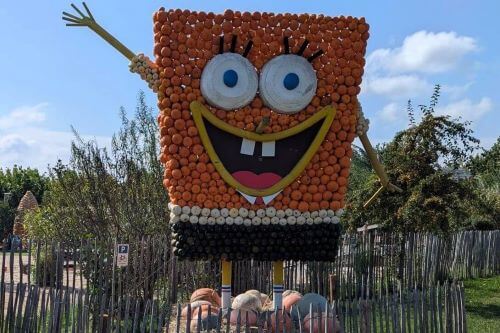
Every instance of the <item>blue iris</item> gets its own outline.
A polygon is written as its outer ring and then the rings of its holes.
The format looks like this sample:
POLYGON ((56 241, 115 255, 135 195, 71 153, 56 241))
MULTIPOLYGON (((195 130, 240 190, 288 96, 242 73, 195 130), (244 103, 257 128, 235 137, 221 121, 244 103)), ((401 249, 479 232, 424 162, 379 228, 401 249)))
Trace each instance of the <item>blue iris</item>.
POLYGON ((283 83, 286 89, 288 90, 292 90, 296 88, 299 84, 299 78, 297 74, 293 73, 288 73, 285 77, 283 81, 283 83))
POLYGON ((237 84, 238 80, 238 75, 235 70, 230 69, 228 70, 226 70, 223 75, 223 81, 226 86, 230 88, 234 87, 237 84))

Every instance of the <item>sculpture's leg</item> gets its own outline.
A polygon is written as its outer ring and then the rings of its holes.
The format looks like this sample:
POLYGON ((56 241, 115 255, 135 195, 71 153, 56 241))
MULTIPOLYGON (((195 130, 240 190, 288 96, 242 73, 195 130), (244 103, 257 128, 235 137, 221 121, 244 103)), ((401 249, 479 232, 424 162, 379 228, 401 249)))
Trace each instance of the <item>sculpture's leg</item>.
POLYGON ((284 280, 284 276, 283 261, 276 261, 274 262, 273 263, 273 292, 274 308, 277 309, 281 309, 282 307, 282 295, 284 288, 283 282, 284 280))
POLYGON ((221 261, 222 265, 222 284, 221 288, 222 304, 222 309, 226 309, 230 308, 231 304, 231 279, 232 271, 231 262, 229 261, 223 260, 221 261))

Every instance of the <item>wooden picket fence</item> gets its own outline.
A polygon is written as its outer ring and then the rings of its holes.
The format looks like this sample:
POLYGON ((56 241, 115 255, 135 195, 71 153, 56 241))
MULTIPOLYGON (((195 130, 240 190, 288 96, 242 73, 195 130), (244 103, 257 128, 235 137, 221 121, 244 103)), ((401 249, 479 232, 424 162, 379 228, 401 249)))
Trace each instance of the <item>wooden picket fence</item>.
MULTIPOLYGON (((84 240, 79 245, 30 241, 24 242, 24 249, 7 249, 4 245, 1 256, 2 270, 0 277, 0 332, 109 332, 113 331, 154 332, 168 329, 168 323, 176 321, 176 304, 187 300, 192 291, 201 287, 220 288, 220 269, 218 261, 179 261, 171 255, 170 239, 168 235, 129 240, 116 240, 130 245, 129 265, 121 269, 114 265, 115 245, 103 246, 92 240, 84 240)), ((364 235, 346 235, 340 243, 336 262, 285 262, 285 288, 297 290, 303 293, 316 292, 327 297, 346 332, 420 332, 420 325, 429 325, 429 332, 465 332, 465 317, 463 305, 463 290, 458 280, 500 274, 500 231, 465 231, 443 238, 428 234, 414 234, 402 235, 382 233, 371 233, 364 235)), ((271 262, 242 261, 233 263, 233 294, 254 288, 268 294, 271 290, 271 262)))
POLYGON ((338 300, 325 304, 311 304, 308 312, 301 314, 297 307, 292 307, 291 312, 275 316, 270 312, 259 313, 256 322, 251 324, 247 314, 238 310, 236 321, 230 322, 231 311, 224 313, 220 309, 206 318, 201 319, 201 312, 195 317, 191 318, 191 309, 188 309, 186 318, 181 316, 181 304, 177 305, 177 311, 173 310, 170 304, 154 299, 136 299, 130 296, 116 299, 94 295, 82 289, 52 288, 42 288, 37 286, 18 283, 7 285, 7 290, 1 290, 9 295, 0 314, 0 328, 2 332, 160 332, 192 333, 209 330, 213 332, 297 332, 356 332, 369 333, 410 332, 451 333, 467 332, 463 285, 452 283, 405 291, 399 290, 391 294, 377 295, 369 299, 338 300), (303 321, 307 313, 312 320, 303 321), (273 330, 273 326, 279 329, 273 330))
MULTIPOLYGON (((399 283, 403 289, 411 289, 415 286, 423 287, 441 282, 491 276, 500 274, 500 230, 490 231, 466 231, 453 234, 447 239, 430 234, 409 234, 405 236, 389 233, 373 233, 366 235, 345 235, 340 243, 336 262, 285 262, 285 288, 307 292, 314 292, 334 298, 352 298, 367 297, 376 292, 384 294, 392 291, 399 283)), ((179 261, 171 255, 170 240, 168 235, 130 240, 119 240, 130 245, 129 266, 120 269, 113 265, 114 246, 103 247, 90 240, 84 241, 77 246, 57 243, 25 242, 26 249, 8 251, 4 246, 1 260, 4 268, 0 277, 0 283, 31 283, 34 277, 50 279, 53 285, 64 285, 73 288, 86 288, 88 279, 97 290, 104 290, 114 286, 116 294, 168 299, 173 303, 179 299, 187 299, 192 290, 202 287, 218 288, 220 281, 219 261, 179 261), (51 257, 53 274, 49 274, 47 257, 51 257)), ((266 293, 272 290, 271 262, 240 261, 233 263, 233 292, 239 293, 249 289, 257 289, 266 293)))
MULTIPOLYGON (((289 261, 285 262, 285 289, 298 290, 302 292, 313 292, 328 296, 331 299, 337 298, 344 299, 366 298, 375 293, 381 294, 390 293, 400 284, 402 289, 423 288, 448 281, 492 276, 500 274, 500 229, 491 231, 466 231, 455 233, 446 238, 427 233, 411 233, 404 236, 392 233, 383 233, 375 232, 363 235, 345 235, 338 249, 337 260, 333 262, 299 262, 289 261)), ((215 287, 219 284, 219 263, 202 262, 194 263, 187 261, 174 263, 172 274, 173 287, 172 294, 187 298, 184 288, 176 289, 176 285, 184 286, 189 285, 188 291, 207 285, 215 287), (200 284, 193 278, 208 270, 215 272, 212 276, 203 278, 200 284)), ((233 290, 237 293, 250 289, 256 289, 266 292, 272 290, 272 262, 243 261, 233 263, 233 290)))

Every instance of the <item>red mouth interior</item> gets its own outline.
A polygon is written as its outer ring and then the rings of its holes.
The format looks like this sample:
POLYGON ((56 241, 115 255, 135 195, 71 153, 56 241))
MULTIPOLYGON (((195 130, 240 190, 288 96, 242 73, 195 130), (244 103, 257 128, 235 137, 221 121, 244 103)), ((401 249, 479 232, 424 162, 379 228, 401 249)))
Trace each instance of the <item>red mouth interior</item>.
POLYGON ((239 183, 247 187, 254 189, 265 189, 270 187, 274 185, 279 182, 283 178, 279 175, 271 172, 267 172, 259 174, 258 175, 250 171, 237 171, 231 174, 239 183))

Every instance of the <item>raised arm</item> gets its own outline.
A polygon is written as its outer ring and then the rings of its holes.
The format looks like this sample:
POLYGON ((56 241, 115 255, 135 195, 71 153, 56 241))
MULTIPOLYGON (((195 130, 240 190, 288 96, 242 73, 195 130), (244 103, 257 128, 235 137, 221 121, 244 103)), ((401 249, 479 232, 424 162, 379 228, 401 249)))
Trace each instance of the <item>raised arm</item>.
POLYGON ((150 61, 149 58, 142 54, 137 55, 133 52, 96 22, 94 17, 85 2, 82 3, 85 13, 72 3, 71 6, 75 11, 77 15, 71 14, 63 11, 62 19, 67 22, 65 26, 74 27, 87 27, 93 31, 124 56, 131 61, 130 66, 129 65, 131 71, 139 74, 143 80, 147 81, 150 88, 156 92, 159 85, 159 77, 156 64, 150 61))
POLYGON ((364 117, 360 104, 359 106, 359 114, 357 133, 360 140, 366 152, 371 164, 373 168, 380 180, 381 186, 364 205, 365 208, 372 203, 382 192, 387 189, 392 192, 402 192, 402 189, 395 185, 390 182, 384 167, 382 163, 378 159, 377 153, 373 147, 367 135, 368 127, 368 120, 364 118, 364 117))

